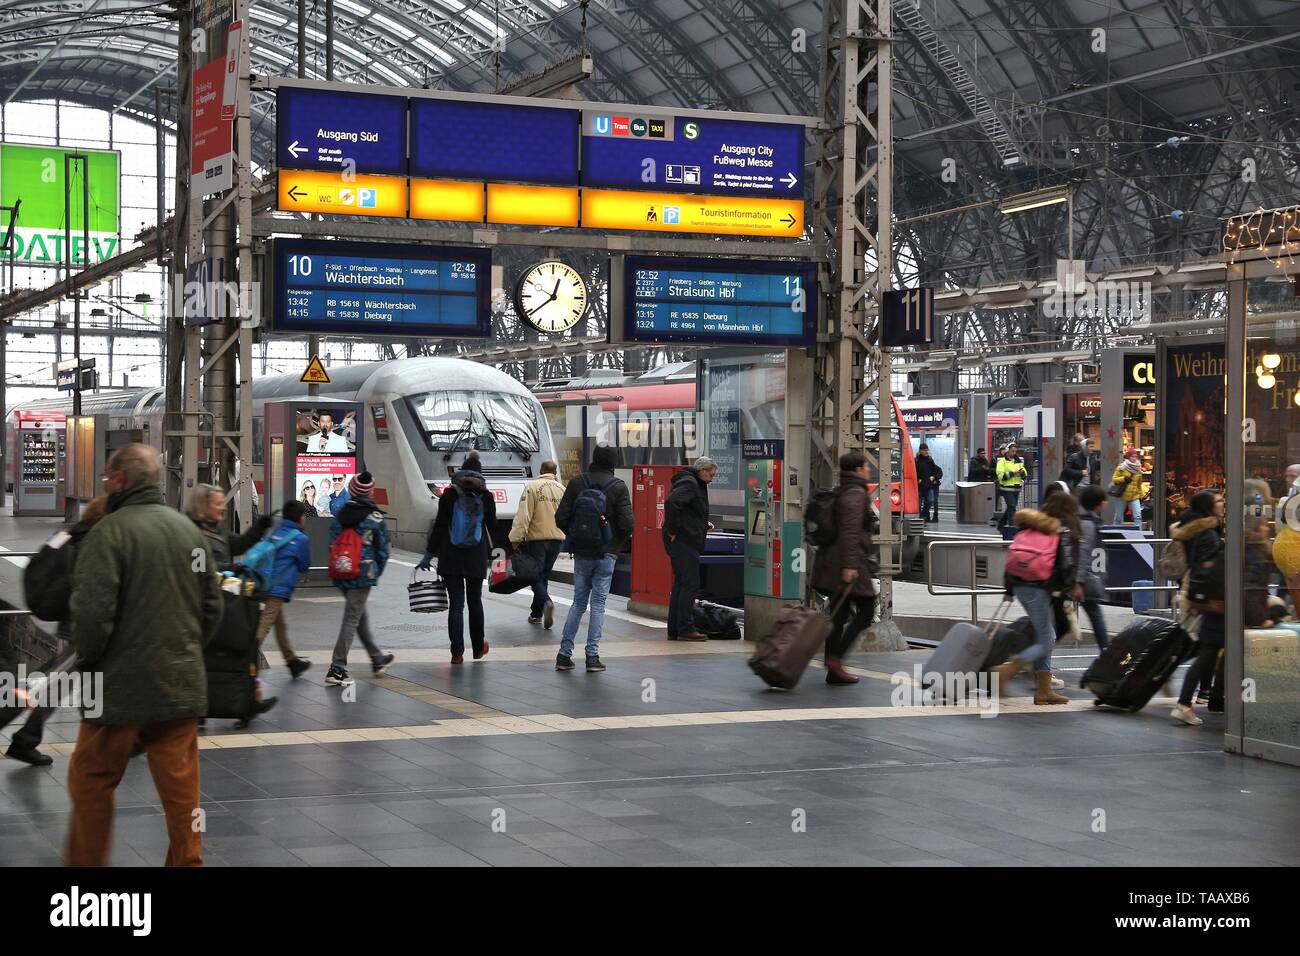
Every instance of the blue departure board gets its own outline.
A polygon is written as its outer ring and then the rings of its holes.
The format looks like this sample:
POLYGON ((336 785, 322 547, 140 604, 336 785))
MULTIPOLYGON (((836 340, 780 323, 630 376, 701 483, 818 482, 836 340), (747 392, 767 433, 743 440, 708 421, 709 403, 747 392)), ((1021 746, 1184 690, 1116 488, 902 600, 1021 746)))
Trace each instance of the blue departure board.
POLYGON ((278 239, 274 245, 274 330, 280 332, 414 336, 421 337, 490 337, 491 255, 489 250, 430 246, 291 239, 278 239))
POLYGON ((404 176, 407 170, 406 97, 346 91, 288 87, 279 87, 276 92, 277 165, 281 169, 318 170, 404 176))
POLYGON ((805 132, 803 125, 699 117, 661 116, 633 111, 621 112, 611 107, 600 110, 584 110, 582 133, 582 184, 587 186, 796 199, 803 196, 805 132))
POLYGON ((694 259, 627 255, 622 262, 622 300, 616 320, 618 340, 633 342, 688 342, 700 345, 810 346, 815 342, 817 297, 815 264, 762 260, 694 259))
POLYGON ((410 172, 415 177, 481 180, 572 186, 577 184, 581 113, 577 110, 440 99, 412 98, 410 102, 411 133, 410 172))

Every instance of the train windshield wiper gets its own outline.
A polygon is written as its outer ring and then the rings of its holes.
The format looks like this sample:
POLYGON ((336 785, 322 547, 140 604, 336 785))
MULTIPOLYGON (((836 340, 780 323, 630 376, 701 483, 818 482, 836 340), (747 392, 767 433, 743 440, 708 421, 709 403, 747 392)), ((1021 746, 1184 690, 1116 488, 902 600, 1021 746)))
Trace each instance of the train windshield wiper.
POLYGON ((517 438, 507 439, 502 433, 497 430, 492 421, 485 411, 479 410, 490 433, 499 444, 504 446, 509 450, 519 455, 523 461, 527 462, 531 456, 523 447, 522 443, 517 438))

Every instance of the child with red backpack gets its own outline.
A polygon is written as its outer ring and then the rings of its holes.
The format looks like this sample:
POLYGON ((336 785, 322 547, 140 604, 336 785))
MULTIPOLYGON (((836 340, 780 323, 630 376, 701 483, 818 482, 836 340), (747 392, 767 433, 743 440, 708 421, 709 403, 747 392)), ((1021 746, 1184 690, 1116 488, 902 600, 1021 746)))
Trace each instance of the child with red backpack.
POLYGON ((1068 492, 1060 491, 1047 498, 1041 510, 1025 508, 1015 512, 1013 522, 1018 529, 1005 558, 1005 580, 1007 592, 1020 600, 1034 626, 1035 644, 991 671, 998 675, 1001 694, 1006 695, 1011 678, 1027 667, 1033 666, 1035 682, 1034 703, 1047 705, 1068 703, 1069 698, 1054 692, 1051 686, 1051 656, 1057 637, 1054 626, 1053 599, 1071 594, 1076 582, 1075 554, 1081 531, 1078 516, 1078 500, 1068 492))
POLYGON ((347 488, 349 497, 330 524, 329 575, 345 597, 344 614, 331 665, 324 680, 327 685, 340 686, 354 683, 347 670, 347 659, 354 637, 359 636, 371 659, 373 674, 380 674, 394 661, 394 655, 382 651, 374 641, 366 613, 366 603, 387 564, 390 548, 390 534, 386 526, 383 513, 371 498, 375 482, 368 471, 351 478, 347 488))

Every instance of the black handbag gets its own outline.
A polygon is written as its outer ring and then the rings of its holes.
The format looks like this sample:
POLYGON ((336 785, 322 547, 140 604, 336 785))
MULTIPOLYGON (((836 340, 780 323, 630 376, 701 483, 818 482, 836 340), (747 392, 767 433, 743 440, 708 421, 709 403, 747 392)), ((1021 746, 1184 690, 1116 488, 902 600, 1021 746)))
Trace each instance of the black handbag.
POLYGON ((541 571, 538 562, 529 555, 520 551, 516 551, 501 560, 493 562, 489 570, 489 592, 499 594, 510 594, 531 586, 539 579, 541 571))

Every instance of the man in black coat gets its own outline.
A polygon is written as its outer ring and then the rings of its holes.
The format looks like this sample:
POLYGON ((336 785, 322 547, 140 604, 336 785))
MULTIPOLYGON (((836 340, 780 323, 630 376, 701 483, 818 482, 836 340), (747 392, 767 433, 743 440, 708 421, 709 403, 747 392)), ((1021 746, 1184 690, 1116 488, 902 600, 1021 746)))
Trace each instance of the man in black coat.
POLYGON ((684 468, 674 475, 664 511, 663 540, 672 565, 674 581, 670 597, 667 634, 668 640, 705 641, 708 637, 696 629, 694 622, 694 608, 700 584, 700 559, 706 545, 707 532, 714 527, 709 520, 708 484, 716 477, 718 466, 711 458, 700 456, 692 467, 684 468))
POLYGON ((594 450, 589 470, 570 479, 556 513, 556 525, 567 534, 563 548, 574 554, 574 598, 565 622, 560 649, 556 659, 556 670, 572 670, 574 665, 571 657, 579 628, 589 603, 591 612, 585 651, 587 672, 600 672, 606 669, 598 654, 605 607, 610 589, 617 557, 627 546, 634 528, 631 496, 626 484, 613 474, 618 462, 617 449, 611 446, 599 446, 594 450), (589 509, 602 494, 605 508, 597 515, 589 515, 589 509), (588 525, 591 518, 596 520, 596 541, 587 540, 588 525))
POLYGON ((996 476, 992 464, 988 458, 984 448, 979 448, 976 456, 969 461, 967 481, 975 482, 996 481, 996 476))
POLYGON ((922 519, 929 522, 938 522, 938 500, 940 483, 944 472, 930 455, 927 443, 920 443, 915 460, 916 474, 922 519))

